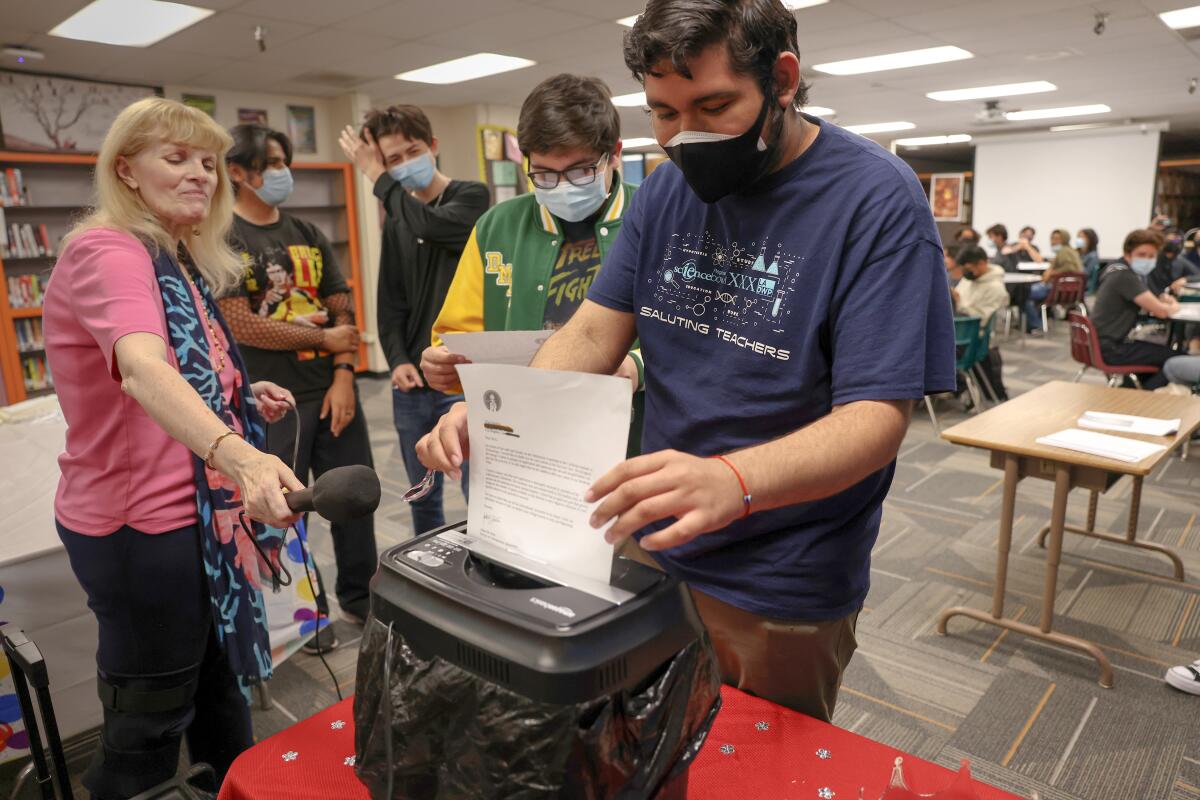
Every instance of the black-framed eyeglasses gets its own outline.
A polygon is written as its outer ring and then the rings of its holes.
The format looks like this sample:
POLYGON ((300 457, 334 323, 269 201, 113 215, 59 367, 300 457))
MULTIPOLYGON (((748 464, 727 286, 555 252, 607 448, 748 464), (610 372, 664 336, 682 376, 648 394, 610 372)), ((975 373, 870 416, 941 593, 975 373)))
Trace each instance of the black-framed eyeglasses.
POLYGON ((594 182, 597 175, 604 170, 607 165, 608 154, 604 154, 595 164, 573 167, 563 171, 547 170, 536 170, 530 171, 526 174, 535 187, 543 189, 555 189, 559 184, 561 179, 565 178, 570 184, 582 187, 594 182))

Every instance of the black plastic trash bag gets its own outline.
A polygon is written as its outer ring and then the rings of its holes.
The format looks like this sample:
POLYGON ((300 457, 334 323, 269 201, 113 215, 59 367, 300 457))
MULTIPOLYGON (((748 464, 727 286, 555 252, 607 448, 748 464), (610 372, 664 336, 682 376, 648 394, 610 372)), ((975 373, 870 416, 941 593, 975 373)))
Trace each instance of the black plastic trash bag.
POLYGON ((354 707, 357 774, 375 800, 467 800, 539 800, 546 798, 637 800, 651 798, 686 769, 700 749, 720 705, 720 676, 707 634, 678 653, 633 690, 625 690, 585 703, 561 706, 532 700, 437 657, 422 660, 396 632, 372 617, 367 622, 360 651, 354 707))

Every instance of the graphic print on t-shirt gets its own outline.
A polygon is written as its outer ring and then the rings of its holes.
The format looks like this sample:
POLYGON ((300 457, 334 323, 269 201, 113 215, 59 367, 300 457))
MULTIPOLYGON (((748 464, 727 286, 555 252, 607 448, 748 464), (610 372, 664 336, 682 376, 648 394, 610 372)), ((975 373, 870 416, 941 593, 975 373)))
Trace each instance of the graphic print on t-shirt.
POLYGON ((260 316, 280 321, 319 327, 329 320, 318 293, 323 271, 321 252, 318 248, 305 245, 293 245, 286 248, 276 248, 263 253, 256 259, 250 253, 243 253, 243 259, 247 263, 246 284, 252 311, 260 316))
POLYGON ((542 325, 546 329, 556 329, 565 325, 578 309, 586 295, 601 265, 601 255, 596 238, 592 236, 584 239, 564 242, 551 275, 542 325))
POLYGON ((671 235, 658 268, 650 278, 654 308, 642 306, 639 315, 706 336, 714 336, 723 341, 781 361, 789 360, 791 352, 774 344, 785 329, 803 258, 784 250, 782 243, 720 241, 709 232, 671 235))

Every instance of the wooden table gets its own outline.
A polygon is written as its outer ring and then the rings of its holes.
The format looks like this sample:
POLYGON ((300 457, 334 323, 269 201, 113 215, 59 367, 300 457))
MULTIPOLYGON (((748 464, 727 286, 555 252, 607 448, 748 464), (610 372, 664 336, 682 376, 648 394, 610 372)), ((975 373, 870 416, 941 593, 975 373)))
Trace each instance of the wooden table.
POLYGON ((1113 679, 1110 661, 1094 643, 1053 631, 1053 614, 1064 531, 1164 554, 1173 562, 1175 580, 1184 580, 1183 564, 1176 553, 1161 545, 1136 540, 1141 491, 1144 478, 1200 427, 1200 398, 1054 381, 942 432, 941 436, 950 442, 991 451, 991 466, 1004 470, 1004 490, 999 531, 993 605, 990 613, 967 607, 954 607, 941 612, 936 630, 946 636, 948 619, 960 615, 1091 654, 1100 666, 1100 686, 1111 688, 1113 679), (1044 547, 1049 536, 1040 626, 1026 625, 1004 615, 1004 601, 1017 486, 1024 477, 1054 481, 1055 488, 1050 522, 1039 533, 1039 543, 1044 547), (1136 463, 1126 463, 1035 443, 1037 438, 1076 426, 1077 419, 1087 410, 1182 420, 1179 432, 1170 438, 1117 434, 1165 445, 1167 449, 1136 463), (1123 536, 1095 531, 1098 496, 1127 474, 1134 479, 1127 529, 1123 536), (1090 490, 1086 528, 1065 525, 1068 495, 1073 487, 1090 490))
POLYGON ((1007 273, 1003 276, 1005 285, 1024 284, 1031 284, 1041 282, 1040 275, 1016 273, 1007 273))

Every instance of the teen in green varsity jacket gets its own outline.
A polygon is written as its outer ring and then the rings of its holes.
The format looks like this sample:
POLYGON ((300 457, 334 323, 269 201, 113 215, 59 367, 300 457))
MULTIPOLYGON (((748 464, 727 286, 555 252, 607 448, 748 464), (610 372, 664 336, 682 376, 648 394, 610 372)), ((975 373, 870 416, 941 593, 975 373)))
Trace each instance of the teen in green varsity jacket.
MULTIPOLYGON (((432 344, 422 356, 421 368, 430 386, 445 392, 461 392, 455 365, 466 361, 448 352, 440 337, 447 333, 482 331, 557 329, 567 322, 581 304, 617 234, 635 187, 619 180, 620 152, 619 118, 606 86, 600 80, 563 74, 546 80, 527 97, 520 114, 518 141, 529 162, 529 176, 535 191, 496 205, 479 219, 466 245, 441 310, 433 325, 432 344)), ((639 352, 634 349, 616 374, 629 378, 634 391, 642 387, 643 367, 639 352)), ((635 431, 640 429, 640 395, 635 397, 635 431)))

